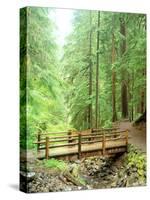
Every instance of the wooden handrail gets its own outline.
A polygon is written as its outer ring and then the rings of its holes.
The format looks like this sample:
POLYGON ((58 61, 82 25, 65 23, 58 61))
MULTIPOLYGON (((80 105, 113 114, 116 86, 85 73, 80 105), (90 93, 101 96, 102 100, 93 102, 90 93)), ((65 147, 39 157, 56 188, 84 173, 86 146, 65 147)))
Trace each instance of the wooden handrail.
POLYGON ((41 132, 40 134, 44 136, 46 135, 55 134, 62 134, 66 133, 66 134, 70 131, 64 131, 60 132, 49 132, 45 133, 41 132))
MULTIPOLYGON (((90 134, 82 135, 83 138, 89 138, 90 137, 93 138, 99 136, 97 137, 102 137, 103 135, 103 133, 97 133, 93 134, 90 134), (88 137, 86 137, 87 135, 88 137)), ((127 131, 122 131, 120 132, 113 132, 108 134, 106 133, 104 134, 108 137, 120 135, 120 133, 124 133, 127 131)))
POLYGON ((32 143, 34 144, 38 144, 36 145, 41 144, 45 144, 45 140, 40 141, 34 142, 32 143))
MULTIPOLYGON (((48 135, 46 136, 53 134, 51 135, 56 134, 62 134, 66 133, 67 134, 71 132, 71 131, 61 131, 59 132, 46 132, 48 133, 41 132, 40 134, 41 136, 45 136, 48 135)), ((116 127, 117 128, 111 128, 97 129, 91 129, 91 132, 100 132, 114 130, 120 129, 116 127)), ((78 131, 72 131, 73 134, 74 133, 78 133, 78 131)), ((82 134, 82 131, 81 132, 82 134)))
MULTIPOLYGON (((59 131, 55 132, 57 131, 51 132, 46 132, 48 133, 43 132, 39 133, 43 135, 52 134, 57 134, 58 132, 58 134, 72 132, 79 132, 76 130, 69 130, 65 131, 59 131)), ((97 129, 95 128, 84 130, 85 131, 90 131, 88 130, 93 131, 97 131, 110 130, 115 130, 120 128, 118 127, 115 127, 111 128, 101 128, 97 129)), ((81 132, 83 132, 82 130, 81 132)))
POLYGON ((92 129, 92 132, 99 132, 102 131, 100 132, 104 131, 108 131, 115 130, 119 129, 119 127, 115 127, 113 128, 108 128, 96 129, 92 129))
MULTIPOLYGON (((44 133, 38 133, 38 139, 39 137, 38 141, 42 138, 46 136, 49 136, 51 134, 55 134, 59 133, 58 134, 62 133, 66 133, 66 135, 62 136, 54 136, 56 137, 51 136, 52 139, 57 138, 65 138, 70 137, 69 132, 70 134, 69 130, 68 132, 58 132, 44 133)), ((116 132, 112 131, 111 133, 107 130, 111 130, 109 129, 102 129, 99 131, 95 132, 93 132, 85 133, 85 134, 81 132, 80 133, 81 134, 84 136, 93 135, 93 134, 94 133, 94 135, 99 134, 103 134, 104 131, 106 135, 110 134, 117 133, 125 132, 125 130, 115 131, 116 132), (97 133, 97 132, 101 132, 102 133, 97 133)), ((79 132, 75 131, 77 132, 72 132, 71 138, 72 137, 76 137, 78 136, 79 132)), ((110 129, 113 130, 117 130, 117 128, 112 128, 114 129, 110 129)))
MULTIPOLYGON (((61 136, 57 137, 58 136, 54 137, 47 137, 50 138, 51 142, 59 142, 68 141, 68 139, 70 136, 61 136), (60 139, 62 140, 59 140, 60 139)), ((96 134, 92 135, 94 134, 90 134, 82 135, 83 140, 84 139, 97 138, 99 138, 103 137, 103 134, 97 133, 96 134)), ((119 136, 121 132, 122 133, 126 133, 126 131, 122 131, 118 132, 114 132, 109 134, 105 134, 106 137, 119 136)), ((40 140, 42 141, 34 142, 34 144, 41 144, 45 143, 45 140, 40 140)), ((74 135, 70 137, 74 139, 77 139, 78 137, 78 135, 74 135)))
POLYGON ((122 130, 118 131, 114 131, 110 132, 104 131, 101 133, 97 133, 97 132, 92 134, 91 132, 91 135, 102 134, 104 133, 108 135, 108 134, 112 135, 111 134, 119 133, 126 132, 126 130, 122 130))
POLYGON ((81 144, 89 144, 101 142, 104 140, 102 138, 101 140, 97 140, 87 141, 81 142, 81 144))
MULTIPOLYGON (((75 142, 77 143, 73 143, 67 144, 69 143, 57 145, 52 145, 50 146, 49 144, 49 148, 57 148, 61 147, 70 146, 79 145, 79 142, 75 142)), ((103 139, 101 140, 89 141, 81 142, 81 144, 85 144, 96 143, 103 142, 103 139)), ((119 138, 107 139, 105 137, 105 144, 106 142, 106 141, 110 141, 119 140, 125 139, 127 137, 123 137, 119 138)), ((44 150, 46 148, 44 147, 40 147, 40 150, 44 150)))
MULTIPOLYGON (((71 136, 67 135, 65 136, 61 136, 49 137, 52 139, 65 139, 63 138, 69 139, 70 137, 71 136)), ((74 138, 78 138, 78 135, 72 135, 71 137, 74 138)))
MULTIPOLYGON (((61 147, 70 146, 78 145, 78 142, 74 143, 67 144, 69 143, 57 145, 49 145, 49 148, 57 148, 61 147)), ((45 149, 45 147, 40 147, 40 151, 41 150, 45 149)))
MULTIPOLYGON (((108 139, 106 139, 106 141, 110 141, 114 140, 125 139, 126 138, 126 134, 125 136, 119 137, 108 139)), ((58 142, 65 142, 66 140, 66 142, 69 140, 65 139, 63 140, 49 140, 49 143, 58 142)), ((101 136, 93 136, 89 137, 82 137, 82 140, 92 138, 90 137, 97 138, 104 138, 101 136)), ((90 142, 88 141, 81 142, 84 144, 85 143, 89 144, 87 143, 93 143, 99 141, 100 142, 103 140, 95 140, 91 141, 90 142)), ((34 142, 34 144, 45 144, 45 140, 42 140, 44 141, 34 142)), ((128 140, 130 138, 132 138, 128 136, 128 140)), ((105 137, 107 138, 106 134, 105 137)))
MULTIPOLYGON (((67 133, 67 135, 63 136, 48 136, 48 134, 45 134, 45 137, 39 133, 38 132, 37 138, 37 142, 34 142, 34 144, 37 144, 37 151, 41 150, 45 150, 45 158, 48 159, 50 154, 50 149, 55 148, 64 147, 77 146, 78 159, 79 158, 80 160, 82 153, 82 145, 88 144, 97 143, 101 142, 102 146, 102 155, 104 156, 106 153, 107 146, 107 142, 111 141, 124 140, 125 140, 125 144, 123 145, 127 146, 128 144, 129 135, 128 134, 128 130, 113 131, 118 129, 116 128, 112 128, 114 129, 103 129, 99 132, 88 132, 90 133, 82 132, 70 132, 72 131, 64 132, 63 133, 67 133), (88 139, 92 139, 93 140, 88 140, 88 139), (111 130, 111 132, 109 131, 107 130, 111 130), (124 133, 126 134, 121 134, 124 133)), ((56 132, 58 133, 62 133, 63 132, 56 132)))

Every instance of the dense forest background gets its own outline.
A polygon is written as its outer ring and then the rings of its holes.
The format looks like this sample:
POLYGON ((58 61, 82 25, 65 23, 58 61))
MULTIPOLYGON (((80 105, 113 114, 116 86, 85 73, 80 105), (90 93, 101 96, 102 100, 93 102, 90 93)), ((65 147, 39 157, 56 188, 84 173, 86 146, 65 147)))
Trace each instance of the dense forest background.
POLYGON ((118 13, 95 11, 74 10, 71 33, 68 35, 60 57, 59 46, 55 32, 57 28, 54 19, 50 18, 50 13, 56 11, 53 9, 32 7, 22 10, 20 26, 21 33, 20 40, 20 61, 21 65, 20 70, 20 100, 21 104, 20 108, 21 148, 34 148, 33 141, 39 131, 48 132, 72 129, 79 130, 101 127, 111 127, 113 122, 122 119, 134 120, 146 110, 146 15, 141 14, 118 13))

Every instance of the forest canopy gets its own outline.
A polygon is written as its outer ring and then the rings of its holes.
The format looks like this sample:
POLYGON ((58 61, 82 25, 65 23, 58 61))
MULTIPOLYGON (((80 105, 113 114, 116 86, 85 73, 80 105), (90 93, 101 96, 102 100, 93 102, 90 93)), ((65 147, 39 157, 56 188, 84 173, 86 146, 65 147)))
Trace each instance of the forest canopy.
POLYGON ((69 130, 69 129, 80 130, 102 127, 111 127, 112 123, 123 118, 132 121, 136 119, 139 115, 145 112, 146 108, 146 14, 138 14, 96 11, 72 10, 73 15, 71 32, 67 36, 60 55, 60 47, 56 36, 57 26, 55 19, 51 17, 50 13, 55 12, 55 9, 30 7, 21 11, 20 32, 20 118, 21 148, 34 148, 33 142, 38 132, 47 132, 69 130))

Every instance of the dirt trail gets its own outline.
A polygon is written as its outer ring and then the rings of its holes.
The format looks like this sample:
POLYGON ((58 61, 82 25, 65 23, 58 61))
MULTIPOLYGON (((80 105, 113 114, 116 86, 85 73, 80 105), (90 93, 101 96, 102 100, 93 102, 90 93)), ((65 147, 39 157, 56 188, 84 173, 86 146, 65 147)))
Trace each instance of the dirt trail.
POLYGON ((127 121, 122 121, 117 124, 117 125, 119 128, 125 130, 123 129, 128 129, 129 131, 129 136, 131 136, 130 140, 129 138, 129 143, 135 145, 136 147, 144 152, 146 152, 146 128, 144 127, 133 126, 131 122, 127 121))

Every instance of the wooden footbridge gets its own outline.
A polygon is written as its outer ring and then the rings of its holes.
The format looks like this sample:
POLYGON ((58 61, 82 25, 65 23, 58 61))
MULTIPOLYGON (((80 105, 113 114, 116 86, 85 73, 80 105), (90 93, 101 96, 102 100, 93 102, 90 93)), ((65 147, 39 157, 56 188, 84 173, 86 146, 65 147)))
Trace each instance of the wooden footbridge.
POLYGON ((79 159, 85 157, 97 155, 104 155, 102 156, 113 155, 119 153, 124 152, 127 150, 128 140, 128 130, 120 130, 117 128, 112 128, 110 129, 90 129, 83 131, 78 132, 76 131, 57 132, 47 133, 38 133, 37 139, 38 140, 34 143, 37 144, 37 154, 38 158, 45 158, 47 159, 52 158, 69 159, 67 160, 79 159))

